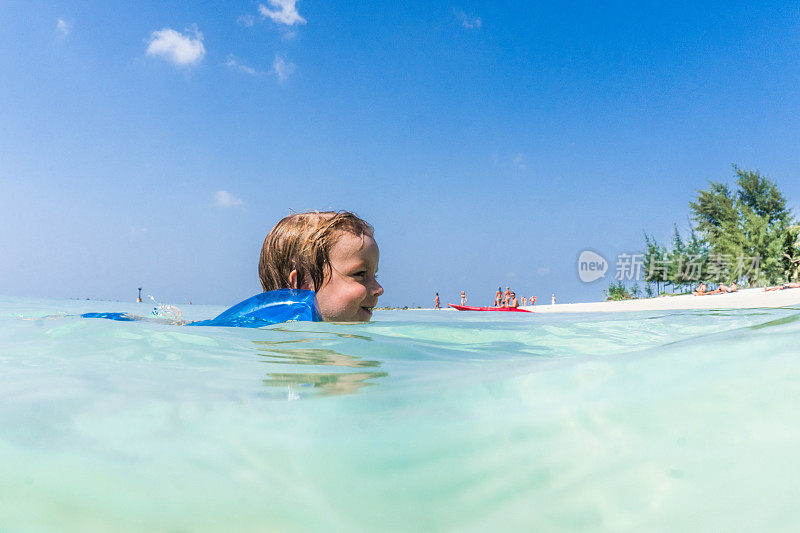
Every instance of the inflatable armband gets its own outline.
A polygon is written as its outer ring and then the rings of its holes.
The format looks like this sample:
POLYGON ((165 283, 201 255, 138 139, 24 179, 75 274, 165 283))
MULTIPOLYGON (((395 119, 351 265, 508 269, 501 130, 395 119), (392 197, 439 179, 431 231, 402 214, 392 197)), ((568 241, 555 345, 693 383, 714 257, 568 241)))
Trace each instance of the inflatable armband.
MULTIPOLYGON (((195 326, 241 327, 255 328, 290 321, 322 321, 318 310, 314 291, 290 289, 279 289, 258 294, 233 306, 213 319, 189 323, 184 325, 195 326)), ((84 318, 100 318, 118 321, 135 321, 139 320, 160 321, 156 318, 147 318, 125 313, 111 313, 85 313, 80 316, 84 318)), ((159 310, 166 307, 177 310, 177 315, 173 314, 172 318, 179 318, 181 314, 180 310, 171 306, 160 306, 155 309, 153 314, 162 318, 166 315, 159 314, 159 310)))
POLYGON ((100 318, 113 320, 118 321, 132 321, 141 320, 141 317, 137 317, 123 313, 110 312, 106 313, 86 313, 79 315, 83 318, 100 318))
POLYGON ((233 306, 213 319, 191 323, 187 325, 194 326, 247 327, 254 328, 290 321, 322 321, 317 306, 314 291, 291 289, 279 289, 258 294, 233 306))

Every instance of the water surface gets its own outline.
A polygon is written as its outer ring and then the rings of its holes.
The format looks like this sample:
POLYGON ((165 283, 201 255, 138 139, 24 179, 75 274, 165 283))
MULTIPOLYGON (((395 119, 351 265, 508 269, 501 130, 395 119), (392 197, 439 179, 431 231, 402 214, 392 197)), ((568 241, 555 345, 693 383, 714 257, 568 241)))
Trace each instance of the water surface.
MULTIPOLYGON (((792 531, 800 528, 800 480, 800 309, 565 315, 415 311, 376 312, 370 324, 287 323, 263 329, 191 328, 149 321, 121 322, 76 317, 81 313, 115 311, 146 315, 153 307, 128 303, 0 298, 0 531, 434 530, 647 531, 792 531)), ((207 306, 180 306, 188 320, 211 318, 224 308, 207 306)))

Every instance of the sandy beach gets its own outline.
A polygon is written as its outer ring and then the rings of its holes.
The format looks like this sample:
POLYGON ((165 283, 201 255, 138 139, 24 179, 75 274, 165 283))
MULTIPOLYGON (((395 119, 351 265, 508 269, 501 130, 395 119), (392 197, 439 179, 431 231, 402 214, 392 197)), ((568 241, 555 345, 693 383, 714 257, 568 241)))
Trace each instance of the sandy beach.
POLYGON ((579 313, 602 312, 625 312, 662 310, 719 309, 775 308, 790 306, 800 306, 800 289, 790 289, 766 292, 763 288, 741 290, 735 293, 700 296, 686 295, 617 301, 525 306, 524 309, 533 311, 537 313, 579 313))

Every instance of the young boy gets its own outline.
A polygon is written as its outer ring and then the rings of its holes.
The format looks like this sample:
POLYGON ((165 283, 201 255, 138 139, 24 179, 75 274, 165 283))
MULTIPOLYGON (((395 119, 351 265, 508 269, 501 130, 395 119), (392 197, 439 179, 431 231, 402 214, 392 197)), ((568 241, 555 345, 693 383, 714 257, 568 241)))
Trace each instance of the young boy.
POLYGON ((376 279, 379 260, 379 250, 375 240, 373 227, 351 212, 308 212, 288 216, 279 221, 267 235, 262 247, 259 264, 259 275, 263 290, 268 291, 287 288, 315 291, 320 315, 324 321, 348 322, 369 321, 378 298, 385 292, 376 279))
MULTIPOLYGON (((263 244, 259 264, 259 277, 264 291, 231 307, 213 319, 190 322, 171 320, 176 325, 230 327, 259 327, 293 320, 352 322, 369 321, 378 299, 384 291, 376 278, 380 253, 373 235, 373 228, 351 212, 306 212, 285 217, 270 230, 263 244)), ((123 313, 84 313, 83 318, 101 318, 122 321, 141 320, 145 318, 123 313)))

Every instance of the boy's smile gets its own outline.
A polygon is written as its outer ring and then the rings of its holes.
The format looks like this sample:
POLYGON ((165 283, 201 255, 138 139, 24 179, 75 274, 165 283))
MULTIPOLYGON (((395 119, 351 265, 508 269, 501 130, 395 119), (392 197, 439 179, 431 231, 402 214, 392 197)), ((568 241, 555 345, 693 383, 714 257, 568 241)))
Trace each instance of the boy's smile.
POLYGON ((379 296, 383 294, 383 289, 376 279, 379 259, 379 249, 374 239, 369 235, 356 236, 350 233, 343 232, 329 253, 331 270, 323 285, 316 293, 320 313, 325 321, 349 322, 360 321, 369 321, 379 296))

